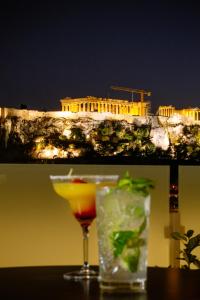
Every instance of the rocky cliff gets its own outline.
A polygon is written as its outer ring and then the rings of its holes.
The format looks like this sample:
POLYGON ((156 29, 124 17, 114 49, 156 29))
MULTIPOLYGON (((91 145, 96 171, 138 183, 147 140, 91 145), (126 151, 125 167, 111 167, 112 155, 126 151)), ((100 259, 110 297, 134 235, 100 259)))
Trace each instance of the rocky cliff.
POLYGON ((0 119, 0 149, 1 161, 5 162, 16 161, 38 161, 64 159, 71 159, 79 157, 95 158, 96 157, 122 157, 129 156, 130 158, 143 160, 191 160, 196 162, 200 162, 200 125, 191 123, 188 119, 184 119, 177 116, 170 118, 154 116, 142 117, 127 117, 122 115, 118 116, 110 114, 105 115, 96 113, 84 114, 78 113, 74 114, 52 113, 17 113, 13 112, 2 115, 0 119))

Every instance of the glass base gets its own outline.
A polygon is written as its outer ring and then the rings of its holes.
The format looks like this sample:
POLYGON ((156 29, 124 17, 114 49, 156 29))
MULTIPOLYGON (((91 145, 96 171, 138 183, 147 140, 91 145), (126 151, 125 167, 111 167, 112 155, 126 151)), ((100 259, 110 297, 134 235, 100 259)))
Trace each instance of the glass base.
POLYGON ((109 293, 125 294, 130 293, 146 293, 146 280, 144 279, 140 279, 139 281, 131 282, 132 283, 120 282, 116 282, 100 281, 100 287, 102 292, 109 293))
POLYGON ((98 272, 95 271, 91 269, 82 269, 78 271, 74 271, 67 273, 66 272, 63 276, 65 280, 76 280, 74 281, 85 280, 89 279, 92 280, 97 280, 99 275, 98 272))

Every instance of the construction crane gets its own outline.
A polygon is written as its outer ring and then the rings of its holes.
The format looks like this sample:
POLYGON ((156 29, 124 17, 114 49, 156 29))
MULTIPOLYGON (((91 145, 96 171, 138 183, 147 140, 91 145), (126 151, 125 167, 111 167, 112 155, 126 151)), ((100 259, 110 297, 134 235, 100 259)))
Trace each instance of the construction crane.
POLYGON ((142 90, 138 89, 134 89, 126 87, 116 86, 112 86, 110 87, 112 90, 123 91, 128 92, 132 94, 132 102, 133 100, 133 95, 134 93, 139 94, 140 94, 140 101, 141 103, 144 102, 144 95, 151 96, 151 92, 149 91, 142 90))
POLYGON ((113 90, 119 91, 123 91, 128 92, 132 94, 132 102, 133 100, 133 94, 135 93, 140 95, 140 115, 143 116, 145 115, 143 101, 144 103, 144 95, 151 96, 151 92, 149 91, 142 90, 138 89, 134 89, 126 87, 116 86, 111 86, 110 88, 113 90))

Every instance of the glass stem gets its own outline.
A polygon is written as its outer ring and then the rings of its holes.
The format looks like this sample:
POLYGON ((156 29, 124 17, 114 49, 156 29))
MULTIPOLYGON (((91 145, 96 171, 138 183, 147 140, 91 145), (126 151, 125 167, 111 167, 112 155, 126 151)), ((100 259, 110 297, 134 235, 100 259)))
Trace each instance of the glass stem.
POLYGON ((89 269, 88 256, 88 242, 89 234, 88 225, 82 225, 83 237, 83 270, 85 270, 85 271, 89 269))

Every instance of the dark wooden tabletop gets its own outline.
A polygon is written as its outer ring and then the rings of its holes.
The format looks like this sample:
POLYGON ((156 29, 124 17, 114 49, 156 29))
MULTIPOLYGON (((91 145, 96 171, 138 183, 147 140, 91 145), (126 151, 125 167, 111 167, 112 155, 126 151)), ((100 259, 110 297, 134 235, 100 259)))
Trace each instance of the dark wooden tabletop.
POLYGON ((110 295, 102 294, 97 280, 90 281, 86 280, 77 282, 63 280, 63 273, 77 269, 77 266, 69 266, 65 267, 61 266, 45 266, 43 267, 26 267, 4 268, 0 268, 0 299, 5 300, 17 299, 36 300, 49 300, 53 299, 58 300, 91 300, 118 300, 116 299, 127 300, 131 299, 136 300, 200 300, 200 270, 193 270, 189 271, 185 270, 166 268, 153 267, 148 268, 147 294, 121 295, 110 295))

